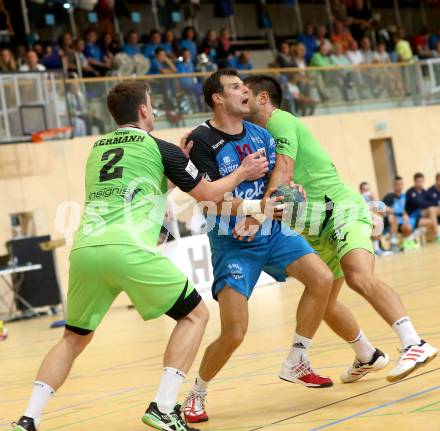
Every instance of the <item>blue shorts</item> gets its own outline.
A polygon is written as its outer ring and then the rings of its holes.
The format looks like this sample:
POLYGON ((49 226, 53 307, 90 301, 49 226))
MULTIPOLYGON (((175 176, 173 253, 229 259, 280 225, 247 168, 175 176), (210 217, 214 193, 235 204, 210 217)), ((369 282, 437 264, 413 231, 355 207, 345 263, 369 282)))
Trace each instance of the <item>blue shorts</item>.
POLYGON ((272 225, 272 234, 264 236, 258 235, 252 242, 240 241, 230 236, 209 235, 211 246, 214 280, 212 288, 213 298, 217 299, 218 292, 225 286, 229 286, 246 297, 250 297, 262 271, 267 273, 278 281, 286 281, 286 267, 306 254, 315 253, 314 250, 303 237, 284 226, 282 231, 279 223, 275 221, 272 225))

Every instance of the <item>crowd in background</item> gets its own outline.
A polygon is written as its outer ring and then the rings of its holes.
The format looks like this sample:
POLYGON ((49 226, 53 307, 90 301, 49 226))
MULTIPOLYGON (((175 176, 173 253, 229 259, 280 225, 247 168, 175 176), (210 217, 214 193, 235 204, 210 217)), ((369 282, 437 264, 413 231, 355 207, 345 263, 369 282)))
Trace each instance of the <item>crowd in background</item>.
POLYGON ((407 250, 420 247, 424 242, 427 236, 440 244, 440 172, 436 175, 434 184, 425 190, 425 176, 419 172, 413 176, 414 183, 405 193, 404 182, 402 176, 395 176, 393 183, 393 190, 384 196, 382 200, 384 205, 379 202, 372 192, 369 182, 362 182, 359 186, 359 190, 365 201, 369 205, 372 212, 373 220, 376 227, 373 242, 375 254, 379 256, 392 254, 401 250, 407 250), (389 244, 388 250, 384 245, 382 240, 384 235, 388 236, 389 244))

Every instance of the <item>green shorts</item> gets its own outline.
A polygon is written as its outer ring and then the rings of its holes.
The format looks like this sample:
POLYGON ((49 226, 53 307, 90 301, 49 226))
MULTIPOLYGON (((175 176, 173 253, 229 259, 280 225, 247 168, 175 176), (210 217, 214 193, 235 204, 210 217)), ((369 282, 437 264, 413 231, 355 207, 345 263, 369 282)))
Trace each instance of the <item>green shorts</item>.
POLYGON ((344 255, 350 251, 356 249, 364 249, 373 254, 371 236, 373 227, 371 218, 364 216, 356 221, 349 223, 339 225, 336 229, 334 226, 334 220, 330 220, 329 224, 325 228, 320 235, 303 235, 314 249, 331 270, 335 280, 344 276, 340 262, 344 255))
POLYGON ((166 313, 172 317, 170 310, 175 314, 176 305, 191 299, 194 306, 194 301, 200 302, 200 297, 185 275, 173 265, 171 261, 156 251, 145 251, 133 245, 102 245, 85 247, 72 250, 70 257, 69 288, 67 302, 67 313, 66 326, 92 331, 96 329, 118 295, 122 292, 126 293, 141 316, 145 320, 154 319, 166 313))

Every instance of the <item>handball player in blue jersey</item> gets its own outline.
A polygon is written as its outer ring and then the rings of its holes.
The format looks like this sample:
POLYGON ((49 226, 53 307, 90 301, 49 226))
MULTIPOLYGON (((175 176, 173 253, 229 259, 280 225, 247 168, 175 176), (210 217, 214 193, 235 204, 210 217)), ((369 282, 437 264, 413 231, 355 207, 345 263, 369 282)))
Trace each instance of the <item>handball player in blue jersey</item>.
MULTIPOLYGON (((306 355, 312 339, 322 320, 332 286, 332 273, 301 236, 287 229, 282 230, 280 222, 267 219, 252 241, 241 241, 234 236, 237 217, 233 215, 229 217, 220 216, 208 217, 209 237, 211 247, 214 278, 212 293, 219 303, 221 322, 221 335, 206 348, 194 386, 184 401, 183 410, 188 422, 203 422, 208 420, 204 405, 209 381, 214 378, 243 340, 248 328, 248 301, 262 270, 279 281, 284 281, 287 276, 293 276, 303 283, 305 288, 297 309, 297 324, 292 347, 282 366, 280 377, 285 380, 311 387, 324 387, 332 385, 332 380, 315 374, 306 355)), ((227 69, 212 73, 203 86, 205 101, 213 112, 213 118, 194 129, 188 139, 193 145, 189 155, 198 170, 209 180, 214 181, 229 174, 239 167, 242 160, 249 154, 258 152, 267 158, 269 165, 269 175, 275 164, 275 141, 264 128, 242 120, 250 111, 247 103, 249 92, 235 70, 227 69)), ((267 176, 259 180, 242 182, 234 191, 234 197, 243 200, 239 210, 242 217, 259 217, 264 210, 266 200, 262 200, 268 180, 267 176)))

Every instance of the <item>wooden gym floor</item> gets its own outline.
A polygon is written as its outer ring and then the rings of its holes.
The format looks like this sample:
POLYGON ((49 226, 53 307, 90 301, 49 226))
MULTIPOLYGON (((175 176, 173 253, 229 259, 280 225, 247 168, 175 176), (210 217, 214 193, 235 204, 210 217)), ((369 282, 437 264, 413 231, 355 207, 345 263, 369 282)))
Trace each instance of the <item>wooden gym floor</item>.
MULTIPOLYGON (((440 430, 440 357, 399 383, 389 384, 385 379, 385 372, 372 374, 357 383, 344 385, 339 382, 339 373, 354 359, 351 349, 323 325, 315 338, 310 355, 314 367, 335 380, 334 388, 311 389, 281 381, 277 376, 282 361, 290 345, 295 322, 294 316, 301 289, 294 279, 283 286, 269 286, 257 289, 250 301, 251 318, 249 332, 244 343, 210 386, 208 410, 211 420, 199 427, 208 431, 256 430, 270 431, 303 430, 390 430, 440 430)), ((43 417, 41 431, 62 430, 70 431, 97 430, 115 431, 148 429, 139 421, 145 406, 154 396, 161 372, 161 359, 173 322, 166 317, 144 324, 134 310, 118 307, 112 309, 99 329, 92 344, 78 360, 67 382, 50 402, 43 417)), ((432 244, 420 249, 377 260, 377 274, 399 292, 421 335, 435 345, 440 347, 440 246, 432 244)), ((47 329, 52 319, 42 318, 7 325, 11 336, 0 344, 0 430, 7 430, 10 421, 21 415, 26 405, 33 379, 43 355, 61 335, 63 329, 47 329)), ((352 292, 345 286, 341 298, 355 313, 364 331, 377 347, 390 353, 393 363, 398 357, 398 342, 392 331, 362 298, 352 292)), ((217 336, 219 330, 218 307, 210 301, 211 319, 201 348, 217 336)), ((180 400, 191 385, 201 357, 200 352, 180 395, 180 400)))

